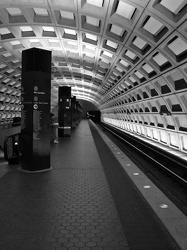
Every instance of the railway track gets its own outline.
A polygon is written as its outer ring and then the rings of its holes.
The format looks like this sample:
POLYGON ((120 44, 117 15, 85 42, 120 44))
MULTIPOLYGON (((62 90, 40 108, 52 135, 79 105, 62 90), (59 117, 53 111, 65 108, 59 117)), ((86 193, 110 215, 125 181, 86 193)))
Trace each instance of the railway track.
POLYGON ((180 158, 153 145, 147 143, 142 140, 128 134, 124 133, 116 128, 103 123, 100 123, 101 128, 127 156, 157 185, 178 207, 183 213, 187 215, 187 162, 180 158))

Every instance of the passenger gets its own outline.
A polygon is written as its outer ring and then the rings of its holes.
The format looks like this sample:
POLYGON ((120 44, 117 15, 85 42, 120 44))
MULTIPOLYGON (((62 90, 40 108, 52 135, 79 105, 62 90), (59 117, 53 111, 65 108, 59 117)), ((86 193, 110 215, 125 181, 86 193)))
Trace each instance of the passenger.
POLYGON ((57 133, 58 123, 55 123, 55 118, 53 113, 50 114, 51 118, 51 125, 50 123, 51 127, 51 142, 56 143, 54 144, 60 143, 58 141, 58 137, 57 133))

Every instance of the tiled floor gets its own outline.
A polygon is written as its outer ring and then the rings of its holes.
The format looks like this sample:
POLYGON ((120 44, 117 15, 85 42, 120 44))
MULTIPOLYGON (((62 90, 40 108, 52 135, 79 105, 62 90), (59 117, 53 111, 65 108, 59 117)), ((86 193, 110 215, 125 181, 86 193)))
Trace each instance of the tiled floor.
POLYGON ((73 133, 71 139, 60 139, 58 144, 52 145, 51 159, 51 163, 53 170, 45 173, 29 174, 20 172, 16 170, 11 171, 0 179, 0 223, 1 227, 0 234, 0 249, 26 250, 31 249, 37 250, 44 249, 68 249, 73 250, 80 249, 85 250, 90 249, 97 250, 104 249, 108 250, 113 249, 119 250, 122 249, 126 250, 129 249, 106 179, 87 121, 83 120, 73 133))
POLYGON ((78 127, 72 133, 72 137, 67 139, 59 139, 59 144, 51 144, 51 165, 53 169, 47 172, 31 174, 18 171, 19 165, 12 167, 4 165, 0 177, 0 250, 58 250, 62 249, 75 250, 122 250, 178 250, 180 249, 152 209, 124 170, 122 166, 110 150, 93 125, 89 125, 87 120, 82 120, 78 127))

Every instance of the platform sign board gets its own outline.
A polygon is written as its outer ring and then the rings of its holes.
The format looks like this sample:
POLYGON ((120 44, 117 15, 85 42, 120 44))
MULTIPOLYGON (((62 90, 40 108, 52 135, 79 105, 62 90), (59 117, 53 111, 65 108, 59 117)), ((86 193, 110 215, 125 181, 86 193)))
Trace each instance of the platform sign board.
POLYGON ((72 118, 71 105, 71 87, 65 86, 61 86, 63 87, 59 87, 58 106, 59 106, 58 115, 58 121, 59 125, 58 130, 58 136, 61 137, 70 137, 71 135, 72 118))
POLYGON ((22 153, 21 162, 21 168, 27 170, 32 171, 36 171, 45 170, 50 168, 50 105, 51 83, 51 52, 49 51, 33 48, 22 52, 22 76, 21 99, 21 108, 22 106, 21 115, 21 155, 22 153))

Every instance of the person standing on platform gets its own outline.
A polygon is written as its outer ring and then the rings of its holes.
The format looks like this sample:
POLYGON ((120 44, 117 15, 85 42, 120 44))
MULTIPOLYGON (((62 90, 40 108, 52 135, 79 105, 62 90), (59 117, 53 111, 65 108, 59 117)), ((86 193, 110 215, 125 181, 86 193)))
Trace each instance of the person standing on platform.
POLYGON ((51 129, 51 142, 55 143, 55 144, 59 143, 58 140, 58 123, 55 122, 55 118, 53 113, 50 113, 51 119, 51 125, 50 123, 51 129))

